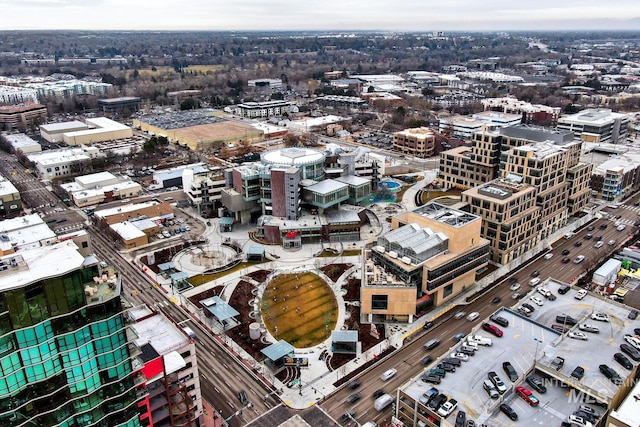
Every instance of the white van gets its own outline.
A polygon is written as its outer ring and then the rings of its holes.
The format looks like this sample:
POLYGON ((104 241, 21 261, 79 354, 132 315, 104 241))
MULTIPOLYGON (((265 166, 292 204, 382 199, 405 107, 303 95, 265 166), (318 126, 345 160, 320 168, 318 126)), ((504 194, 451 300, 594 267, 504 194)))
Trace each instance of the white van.
POLYGON ((477 312, 472 312, 467 316, 467 320, 469 321, 473 321, 477 319, 479 317, 479 313, 477 312))
POLYGON ((384 381, 385 381, 393 377, 397 372, 397 370, 393 368, 386 371, 381 375, 380 379, 384 381))
POLYGON ((376 423, 372 421, 369 421, 364 424, 363 423, 361 427, 377 427, 377 425, 376 423))
POLYGON ((390 405, 394 400, 392 396, 388 394, 384 394, 375 400, 374 405, 374 409, 378 411, 381 411, 390 405))

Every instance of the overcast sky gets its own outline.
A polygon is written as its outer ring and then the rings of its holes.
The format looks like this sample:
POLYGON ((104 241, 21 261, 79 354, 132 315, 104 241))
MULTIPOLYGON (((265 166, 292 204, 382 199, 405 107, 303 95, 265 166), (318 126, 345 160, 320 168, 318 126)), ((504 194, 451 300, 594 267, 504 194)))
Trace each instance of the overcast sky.
POLYGON ((287 0, 45 0, 0 0, 0 30, 38 29, 131 30, 343 30, 448 31, 509 30, 640 29, 640 0, 514 0, 508 1, 486 0, 327 0, 321 1, 287 0))

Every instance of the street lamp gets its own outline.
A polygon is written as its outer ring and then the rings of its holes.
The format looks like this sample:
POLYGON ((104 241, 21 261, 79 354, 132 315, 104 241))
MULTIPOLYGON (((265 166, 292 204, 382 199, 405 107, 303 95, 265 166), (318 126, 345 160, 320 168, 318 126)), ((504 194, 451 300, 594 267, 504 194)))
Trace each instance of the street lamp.
POLYGON ((543 342, 543 341, 537 338, 533 338, 536 343, 535 351, 534 356, 533 362, 534 366, 537 358, 538 344, 544 343, 543 342))

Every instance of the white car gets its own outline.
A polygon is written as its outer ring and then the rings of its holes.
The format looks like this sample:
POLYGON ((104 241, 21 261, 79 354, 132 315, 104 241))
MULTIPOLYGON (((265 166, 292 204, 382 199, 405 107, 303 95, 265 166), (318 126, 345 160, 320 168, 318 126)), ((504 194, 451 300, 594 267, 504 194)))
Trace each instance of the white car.
POLYGON ((450 399, 441 406, 438 410, 437 413, 443 417, 446 417, 450 415, 457 407, 458 403, 455 399, 450 399))
POLYGON ((590 324, 580 324, 578 328, 582 331, 594 333, 599 333, 599 328, 594 326, 590 324))
POLYGON ((491 338, 488 338, 481 335, 471 335, 468 337, 468 341, 473 341, 480 345, 488 346, 492 346, 492 342, 491 338))
POLYGON ((459 352, 453 352, 455 353, 451 353, 451 357, 460 359, 461 361, 465 361, 465 362, 469 360, 469 356, 463 353, 459 352))
POLYGON ((538 285, 541 281, 542 280, 538 277, 537 277, 530 280, 529 283, 530 286, 534 286, 538 285))
POLYGON ((634 336, 627 334, 625 334, 624 339, 626 342, 638 350, 640 350, 640 339, 639 339, 634 336))
POLYGON ((604 322, 609 322, 609 317, 607 314, 598 312, 596 312, 591 315, 591 319, 604 322))
POLYGON ((588 292, 586 290, 582 289, 575 294, 574 298, 580 300, 581 300, 586 296, 588 292))
POLYGON ((397 370, 393 368, 384 372, 381 376, 381 380, 385 381, 393 377, 397 372, 397 370))
POLYGON ((575 331, 573 331, 568 333, 568 336, 571 338, 579 340, 584 340, 584 341, 588 340, 588 339, 587 335, 581 332, 575 331))
POLYGON ((531 297, 531 301, 536 304, 536 305, 541 306, 545 303, 543 301, 540 297, 536 296, 532 296, 534 297, 531 297))
POLYGON ((539 293, 545 297, 547 297, 551 295, 551 291, 547 288, 543 286, 540 286, 536 289, 538 293, 539 293))
POLYGON ((462 344, 465 345, 474 349, 474 351, 477 351, 478 349, 478 343, 474 340, 468 339, 467 341, 462 344))
POLYGON ((581 417, 573 415, 570 415, 568 420, 571 425, 574 425, 584 427, 593 427, 593 424, 590 422, 581 417))
POLYGON ((520 284, 516 282, 517 283, 515 283, 510 286, 510 290, 512 291, 516 291, 516 290, 520 289, 521 285, 520 284))

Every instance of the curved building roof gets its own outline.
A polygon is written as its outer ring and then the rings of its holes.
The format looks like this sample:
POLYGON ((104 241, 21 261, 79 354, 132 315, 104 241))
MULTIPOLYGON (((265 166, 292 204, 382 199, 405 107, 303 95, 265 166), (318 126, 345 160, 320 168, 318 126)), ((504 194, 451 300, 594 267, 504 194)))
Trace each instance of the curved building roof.
POLYGON ((325 158, 325 154, 317 150, 306 148, 286 148, 268 151, 261 154, 261 161, 263 164, 267 164, 283 166, 300 166, 313 163, 324 162, 325 158))

